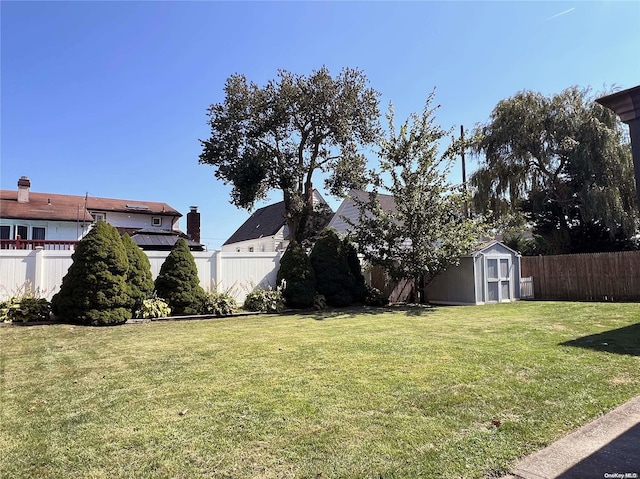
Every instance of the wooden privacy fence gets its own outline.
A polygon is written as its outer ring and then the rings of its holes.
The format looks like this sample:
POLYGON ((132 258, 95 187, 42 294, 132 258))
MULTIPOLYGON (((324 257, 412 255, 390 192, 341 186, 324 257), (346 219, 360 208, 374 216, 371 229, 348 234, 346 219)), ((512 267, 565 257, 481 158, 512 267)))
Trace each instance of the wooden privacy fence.
POLYGON ((597 301, 633 302, 640 301, 640 251, 544 256, 522 256, 521 261, 522 277, 533 277, 534 297, 540 300, 597 301))

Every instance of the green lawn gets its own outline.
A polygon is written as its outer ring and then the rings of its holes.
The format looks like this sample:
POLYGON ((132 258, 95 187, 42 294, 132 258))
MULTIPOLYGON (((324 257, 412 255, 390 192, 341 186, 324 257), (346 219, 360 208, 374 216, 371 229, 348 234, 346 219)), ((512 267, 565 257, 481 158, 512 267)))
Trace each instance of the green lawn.
POLYGON ((640 304, 554 303, 523 302, 497 306, 354 310, 307 315, 257 316, 202 321, 161 322, 105 328, 66 326, 0 327, 0 477, 77 478, 151 477, 184 478, 472 478, 500 476, 519 458, 538 449, 640 393, 640 304))

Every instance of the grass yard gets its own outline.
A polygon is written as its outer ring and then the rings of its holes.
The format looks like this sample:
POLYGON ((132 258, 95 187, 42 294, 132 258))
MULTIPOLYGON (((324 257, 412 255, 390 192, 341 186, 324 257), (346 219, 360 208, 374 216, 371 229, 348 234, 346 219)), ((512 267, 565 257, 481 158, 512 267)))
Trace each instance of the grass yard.
POLYGON ((255 316, 205 321, 161 322, 105 328, 66 326, 0 327, 0 476, 51 478, 193 478, 476 478, 500 476, 519 458, 540 448, 640 393, 640 304, 556 303, 521 302, 496 306, 353 310, 309 315, 255 316))

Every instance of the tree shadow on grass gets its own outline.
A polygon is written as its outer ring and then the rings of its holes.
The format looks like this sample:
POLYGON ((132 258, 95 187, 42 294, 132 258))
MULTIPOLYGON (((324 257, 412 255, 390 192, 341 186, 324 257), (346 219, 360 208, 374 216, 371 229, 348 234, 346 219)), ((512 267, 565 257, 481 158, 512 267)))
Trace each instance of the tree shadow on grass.
POLYGON ((342 308, 333 308, 321 311, 299 312, 303 317, 321 321, 322 320, 337 318, 353 318, 365 316, 374 316, 386 314, 403 314, 407 316, 421 317, 434 312, 438 309, 430 305, 406 304, 395 304, 391 305, 378 307, 368 306, 353 306, 342 308))
POLYGON ((640 356, 640 322, 633 325, 597 334, 586 336, 561 343, 564 346, 568 346, 577 347, 618 354, 636 356, 640 356))

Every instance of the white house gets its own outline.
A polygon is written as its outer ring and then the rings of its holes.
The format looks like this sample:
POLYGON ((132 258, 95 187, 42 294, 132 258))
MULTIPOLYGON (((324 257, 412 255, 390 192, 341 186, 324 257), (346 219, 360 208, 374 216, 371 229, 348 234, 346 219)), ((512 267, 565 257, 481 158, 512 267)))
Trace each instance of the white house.
MULTIPOLYGON (((284 200, 258 209, 244 222, 222 246, 222 252, 272 252, 285 250, 289 243, 289 233, 286 221, 284 200)), ((313 194, 313 204, 326 204, 325 200, 315 188, 313 194)))
MULTIPOLYGON (((32 192, 30 179, 23 176, 18 181, 18 190, 0 190, 0 240, 14 240, 18 238, 29 241, 66 242, 78 241, 87 233, 95 221, 102 220, 114 226, 122 233, 129 233, 136 242, 145 249, 144 238, 140 237, 137 242, 134 234, 144 231, 154 235, 154 239, 164 236, 164 241, 173 244, 180 235, 185 236, 179 229, 179 219, 183 215, 166 203, 93 197, 88 195, 82 196, 32 192)), ((199 238, 193 238, 195 244, 199 244, 199 238)), ((197 220, 200 220, 196 210, 197 220)))

